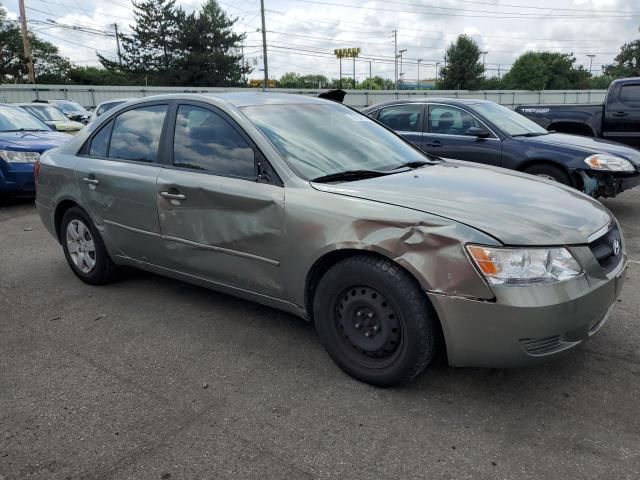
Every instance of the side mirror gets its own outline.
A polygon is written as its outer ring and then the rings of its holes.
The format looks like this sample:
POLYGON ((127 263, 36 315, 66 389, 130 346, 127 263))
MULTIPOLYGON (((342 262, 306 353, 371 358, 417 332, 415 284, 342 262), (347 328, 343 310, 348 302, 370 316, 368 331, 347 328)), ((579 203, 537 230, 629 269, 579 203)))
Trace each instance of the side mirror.
POLYGON ((465 135, 474 136, 480 138, 486 138, 490 136, 491 132, 487 129, 480 127, 470 127, 465 131, 465 135))

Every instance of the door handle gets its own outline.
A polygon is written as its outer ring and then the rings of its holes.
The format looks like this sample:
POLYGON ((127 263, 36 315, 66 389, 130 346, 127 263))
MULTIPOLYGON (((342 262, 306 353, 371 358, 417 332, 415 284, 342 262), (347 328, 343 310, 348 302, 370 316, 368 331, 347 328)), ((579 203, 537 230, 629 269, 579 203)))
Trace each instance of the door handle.
POLYGON ((435 141, 427 143, 426 142, 426 146, 433 147, 441 147, 442 145, 443 144, 439 141, 435 141))
POLYGON ((615 112, 611 115, 618 117, 624 117, 629 116, 629 113, 625 112, 615 112))
POLYGON ((184 200, 186 199, 185 195, 177 193, 173 193, 165 191, 161 192, 160 191, 160 195, 165 198, 175 200, 184 200))
POLYGON ((86 183, 92 185, 97 185, 100 183, 97 179, 89 177, 84 177, 83 180, 86 183))

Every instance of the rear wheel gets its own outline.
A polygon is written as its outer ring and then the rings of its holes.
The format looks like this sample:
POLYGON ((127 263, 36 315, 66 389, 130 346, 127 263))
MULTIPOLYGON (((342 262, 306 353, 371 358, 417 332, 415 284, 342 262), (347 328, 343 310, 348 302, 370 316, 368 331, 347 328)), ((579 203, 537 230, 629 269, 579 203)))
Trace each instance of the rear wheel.
POLYGON ((64 213, 61 223, 60 230, 63 249, 68 263, 76 276, 86 283, 97 285, 107 283, 113 279, 117 268, 110 258, 102 240, 92 221, 84 211, 78 207, 72 207, 64 213))
POLYGON ((570 178, 566 172, 559 167, 553 165, 547 164, 537 164, 529 167, 525 169, 525 173, 537 176, 560 183, 566 185, 571 186, 571 182, 570 178))
POLYGON ((348 374, 362 381, 379 386, 388 386, 411 380, 427 367, 436 352, 437 320, 435 312, 414 278, 398 266, 381 257, 363 255, 345 259, 330 269, 320 281, 314 300, 314 317, 319 337, 333 360, 348 374))

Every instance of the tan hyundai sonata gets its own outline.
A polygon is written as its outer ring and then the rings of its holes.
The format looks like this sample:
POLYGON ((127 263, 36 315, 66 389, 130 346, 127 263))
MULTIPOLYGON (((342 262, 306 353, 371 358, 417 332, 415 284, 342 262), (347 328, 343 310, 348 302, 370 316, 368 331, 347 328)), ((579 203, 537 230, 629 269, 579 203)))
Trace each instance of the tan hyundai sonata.
POLYGON ((103 284, 113 279, 119 265, 128 265, 202 285, 291 312, 315 323, 320 339, 335 362, 351 376, 384 387, 416 377, 430 363, 440 342, 451 366, 526 366, 555 356, 588 339, 604 325, 622 286, 627 258, 620 226, 608 210, 596 201, 568 187, 512 171, 426 156, 387 128, 345 106, 316 98, 270 93, 235 93, 216 95, 169 95, 130 101, 104 114, 67 144, 43 155, 36 167, 37 205, 44 224, 60 243, 72 271, 86 283, 103 284))

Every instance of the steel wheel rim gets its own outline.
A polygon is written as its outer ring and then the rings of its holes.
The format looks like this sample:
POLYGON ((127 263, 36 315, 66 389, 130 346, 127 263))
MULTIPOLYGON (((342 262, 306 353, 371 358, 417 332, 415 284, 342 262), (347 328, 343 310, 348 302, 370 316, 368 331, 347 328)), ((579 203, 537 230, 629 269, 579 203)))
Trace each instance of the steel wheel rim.
POLYGON ((72 262, 78 270, 85 274, 90 273, 95 267, 97 257, 94 240, 89 229, 85 223, 78 219, 74 219, 67 225, 66 234, 66 239, 67 249, 72 262))
POLYGON ((342 351, 351 359, 361 365, 370 368, 383 368, 394 362, 401 352, 404 332, 400 315, 394 305, 387 298, 374 288, 362 285, 345 288, 335 303, 335 328, 342 351))

